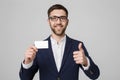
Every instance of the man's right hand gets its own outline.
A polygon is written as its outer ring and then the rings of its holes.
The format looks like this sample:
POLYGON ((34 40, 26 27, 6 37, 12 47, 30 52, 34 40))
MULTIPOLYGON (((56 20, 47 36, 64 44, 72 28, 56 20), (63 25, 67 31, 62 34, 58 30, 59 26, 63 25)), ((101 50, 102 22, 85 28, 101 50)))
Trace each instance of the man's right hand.
POLYGON ((36 52, 39 50, 33 45, 31 46, 26 50, 25 54, 25 58, 23 63, 26 64, 27 64, 31 63, 34 59, 36 55, 36 52))

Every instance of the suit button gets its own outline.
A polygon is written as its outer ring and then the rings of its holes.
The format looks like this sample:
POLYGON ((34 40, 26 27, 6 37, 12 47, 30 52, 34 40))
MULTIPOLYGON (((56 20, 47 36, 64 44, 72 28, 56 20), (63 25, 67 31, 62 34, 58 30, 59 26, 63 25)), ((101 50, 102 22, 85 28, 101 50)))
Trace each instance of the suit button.
POLYGON ((60 80, 60 77, 58 77, 57 80, 60 80))

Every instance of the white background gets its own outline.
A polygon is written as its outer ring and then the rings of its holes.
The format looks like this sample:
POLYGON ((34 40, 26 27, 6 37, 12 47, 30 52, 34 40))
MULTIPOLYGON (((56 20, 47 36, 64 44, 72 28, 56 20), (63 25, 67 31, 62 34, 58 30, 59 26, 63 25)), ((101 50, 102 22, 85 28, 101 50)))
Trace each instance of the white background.
MULTIPOLYGON (((54 4, 59 3, 63 5, 68 9, 69 13, 69 24, 66 33, 71 37, 75 39, 83 41, 90 55, 96 64, 99 66, 100 70, 100 76, 97 80, 120 80, 120 74, 119 76, 120 66, 120 35, 120 0, 42 0, 0 0, 0 80, 19 80, 19 71, 21 63, 21 62, 24 58, 24 53, 27 48, 36 40, 42 40, 46 38, 50 35, 51 32, 49 26, 47 22, 47 11, 50 6, 54 4)), ((82 80, 89 80, 83 73, 80 69, 79 79, 82 80)), ((34 80, 38 80, 39 79, 38 74, 37 74, 34 79, 34 80)))

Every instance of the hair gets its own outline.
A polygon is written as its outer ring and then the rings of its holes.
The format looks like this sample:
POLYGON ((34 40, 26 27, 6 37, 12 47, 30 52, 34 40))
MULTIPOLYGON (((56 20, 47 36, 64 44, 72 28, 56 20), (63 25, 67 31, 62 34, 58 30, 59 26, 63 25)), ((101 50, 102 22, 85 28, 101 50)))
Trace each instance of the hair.
POLYGON ((48 12, 48 17, 49 17, 51 12, 56 9, 61 9, 65 11, 68 18, 68 11, 63 5, 59 4, 54 4, 56 5, 53 5, 49 8, 47 14, 48 12))

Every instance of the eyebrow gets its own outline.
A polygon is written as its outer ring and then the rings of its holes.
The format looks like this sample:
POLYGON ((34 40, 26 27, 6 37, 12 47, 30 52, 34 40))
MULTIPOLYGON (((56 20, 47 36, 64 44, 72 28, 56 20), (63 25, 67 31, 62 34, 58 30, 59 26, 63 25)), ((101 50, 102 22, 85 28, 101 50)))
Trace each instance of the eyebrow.
POLYGON ((66 16, 48 16, 51 17, 68 17, 66 16))

